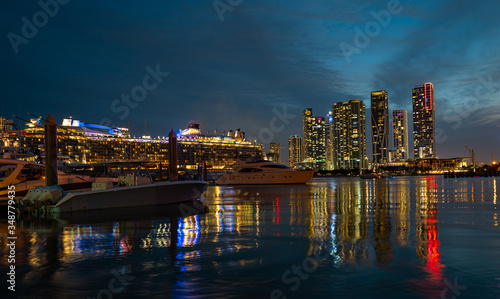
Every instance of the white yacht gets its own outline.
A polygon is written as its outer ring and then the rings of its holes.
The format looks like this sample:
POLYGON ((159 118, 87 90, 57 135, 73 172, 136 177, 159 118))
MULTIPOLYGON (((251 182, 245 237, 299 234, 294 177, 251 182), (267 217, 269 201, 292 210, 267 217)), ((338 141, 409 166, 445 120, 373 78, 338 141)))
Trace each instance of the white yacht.
POLYGON ((247 161, 238 160, 235 164, 231 166, 233 172, 224 174, 215 183, 219 185, 250 185, 273 184, 306 184, 313 176, 315 171, 300 171, 294 170, 284 165, 265 160, 247 161))

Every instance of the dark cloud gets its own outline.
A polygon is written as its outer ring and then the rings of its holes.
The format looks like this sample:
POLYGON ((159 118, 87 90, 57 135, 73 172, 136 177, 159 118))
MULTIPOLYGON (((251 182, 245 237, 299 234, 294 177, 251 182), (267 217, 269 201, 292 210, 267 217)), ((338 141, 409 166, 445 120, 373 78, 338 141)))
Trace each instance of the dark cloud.
MULTIPOLYGON (((465 96, 474 96, 479 76, 491 76, 494 82, 500 81, 497 30, 500 26, 496 13, 500 7, 496 2, 442 1, 400 1, 405 10, 393 16, 390 23, 347 63, 339 46, 342 42, 353 44, 355 26, 361 28, 374 19, 371 12, 386 9, 388 1, 247 1, 224 14, 224 21, 220 21, 211 1, 186 1, 125 1, 113 3, 69 1, 27 44, 21 44, 19 53, 15 54, 7 37, 8 32, 21 33, 23 15, 30 19, 40 8, 36 2, 23 3, 9 2, 0 13, 5 38, 2 44, 2 65, 7 71, 2 74, 3 110, 6 115, 30 112, 42 115, 52 112, 60 119, 69 115, 90 122, 97 122, 106 117, 118 125, 131 125, 133 134, 166 135, 171 128, 184 128, 190 119, 200 119, 204 130, 227 130, 240 128, 252 136, 269 127, 269 122, 275 115, 272 109, 286 110, 297 117, 273 137, 286 148, 288 135, 301 133, 301 113, 304 108, 312 106, 315 115, 324 116, 335 102, 359 98, 369 103, 370 90, 389 90, 390 108, 403 108, 411 111, 411 87, 431 80, 435 84, 440 118, 438 123, 448 135, 450 144, 457 145, 462 135, 453 123, 443 119, 444 114, 456 115, 454 108, 467 102, 465 96), (170 74, 123 120, 111 110, 111 103, 140 84, 147 73, 145 67, 157 65, 170 74)), ((484 105, 498 107, 498 94, 495 87, 487 93, 483 91, 478 105, 467 114, 462 113, 462 126, 480 127, 484 134, 492 134, 498 119, 491 109, 484 109, 484 105)), ((439 155, 446 156, 454 152, 444 143, 439 155)))

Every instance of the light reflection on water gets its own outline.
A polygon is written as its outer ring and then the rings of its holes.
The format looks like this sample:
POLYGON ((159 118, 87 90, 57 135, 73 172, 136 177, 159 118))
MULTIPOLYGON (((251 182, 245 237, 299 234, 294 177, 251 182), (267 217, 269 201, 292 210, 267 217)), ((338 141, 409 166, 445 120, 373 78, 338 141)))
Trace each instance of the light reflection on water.
MULTIPOLYGON (((124 266, 133 279, 117 296, 124 297, 148 296, 161 298, 165 296, 184 297, 200 295, 216 297, 238 296, 251 297, 268 297, 273 289, 279 289, 288 297, 335 296, 341 298, 403 296, 413 298, 440 297, 447 287, 445 281, 457 280, 468 288, 462 292, 465 298, 478 297, 498 297, 499 257, 497 182, 496 178, 446 179, 429 176, 374 180, 361 180, 356 178, 315 179, 309 185, 287 186, 210 187, 202 198, 209 208, 209 213, 183 217, 169 213, 115 220, 113 214, 103 220, 84 219, 22 220, 18 226, 18 250, 16 256, 18 294, 29 296, 35 291, 42 297, 96 297, 113 277, 112 271, 124 266), (297 287, 283 278, 285 272, 302 263, 306 257, 327 256, 297 287)), ((1 256, 7 256, 6 246, 0 246, 1 256)), ((1 266, 7 268, 7 260, 2 258, 1 266)), ((6 227, 1 230, 4 241, 6 227)))

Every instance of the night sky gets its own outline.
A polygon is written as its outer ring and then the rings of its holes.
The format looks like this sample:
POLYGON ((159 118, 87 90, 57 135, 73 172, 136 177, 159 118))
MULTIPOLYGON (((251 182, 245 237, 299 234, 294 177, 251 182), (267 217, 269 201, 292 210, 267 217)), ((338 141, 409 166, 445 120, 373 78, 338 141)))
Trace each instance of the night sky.
MULTIPOLYGON (((302 133, 302 110, 311 107, 315 116, 325 116, 335 102, 360 98, 370 107, 370 91, 386 89, 389 94, 389 109, 407 109, 411 120, 411 90, 416 85, 431 82, 435 85, 439 158, 465 156, 465 144, 474 149, 480 161, 490 162, 492 152, 500 159, 500 1, 437 0, 433 1, 401 0, 399 4, 395 1, 262 1, 258 0, 152 1, 59 1, 67 4, 53 4, 55 0, 41 0, 52 4, 47 6, 51 16, 46 17, 37 1, 8 1, 2 4, 1 19, 2 111, 3 117, 15 114, 28 119, 27 112, 45 116, 52 112, 58 121, 67 116, 91 123, 110 123, 116 126, 130 126, 133 135, 166 136, 170 129, 182 129, 192 120, 198 120, 204 131, 217 129, 221 132, 240 129, 267 146, 270 141, 280 142, 284 148, 282 161, 286 161, 288 136, 302 133), (23 17, 35 25, 24 25, 23 17)), ((371 142, 367 138, 368 152, 371 153, 371 142)))

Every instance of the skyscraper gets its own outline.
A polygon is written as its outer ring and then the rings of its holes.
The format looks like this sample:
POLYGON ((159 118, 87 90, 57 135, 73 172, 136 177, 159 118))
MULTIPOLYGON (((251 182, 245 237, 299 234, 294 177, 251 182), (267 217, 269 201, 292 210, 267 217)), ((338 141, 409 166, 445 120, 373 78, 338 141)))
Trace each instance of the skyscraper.
POLYGON ((290 136, 288 141, 289 149, 289 167, 293 167, 298 163, 302 162, 304 160, 303 151, 302 139, 303 138, 298 135, 294 135, 290 136))
POLYGON ((333 170, 333 150, 332 135, 332 131, 333 115, 331 111, 326 115, 325 122, 325 147, 326 169, 329 170, 333 170))
POLYGON ((312 117, 312 110, 313 109, 309 108, 304 110, 303 114, 304 144, 303 146, 305 159, 313 163, 315 169, 324 169, 325 165, 325 135, 324 124, 325 122, 324 117, 312 117))
POLYGON ((304 158, 307 158, 307 153, 311 151, 312 141, 311 142, 311 137, 309 133, 311 130, 311 128, 312 108, 306 108, 303 112, 303 140, 302 145, 303 149, 302 151, 304 155, 304 158))
POLYGON ((399 162, 407 160, 409 158, 408 145, 408 131, 407 110, 392 110, 393 134, 393 162, 399 162))
POLYGON ((280 148, 280 143, 277 143, 273 142, 275 143, 270 143, 270 147, 269 154, 267 155, 269 160, 276 163, 281 163, 280 148))
POLYGON ((332 108, 331 139, 332 145, 333 169, 361 168, 360 169, 366 168, 366 135, 365 104, 359 100, 351 100, 348 102, 339 102, 334 104, 332 108))
POLYGON ((377 91, 371 92, 371 117, 372 139, 373 161, 374 165, 380 165, 388 163, 389 143, 389 124, 388 101, 388 95, 386 91, 382 90, 383 91, 377 91))
POLYGON ((437 158, 436 143, 435 110, 435 106, 434 87, 432 83, 429 82, 422 85, 417 86, 412 90, 413 106, 413 126, 414 148, 414 155, 415 159, 420 158, 437 158))

